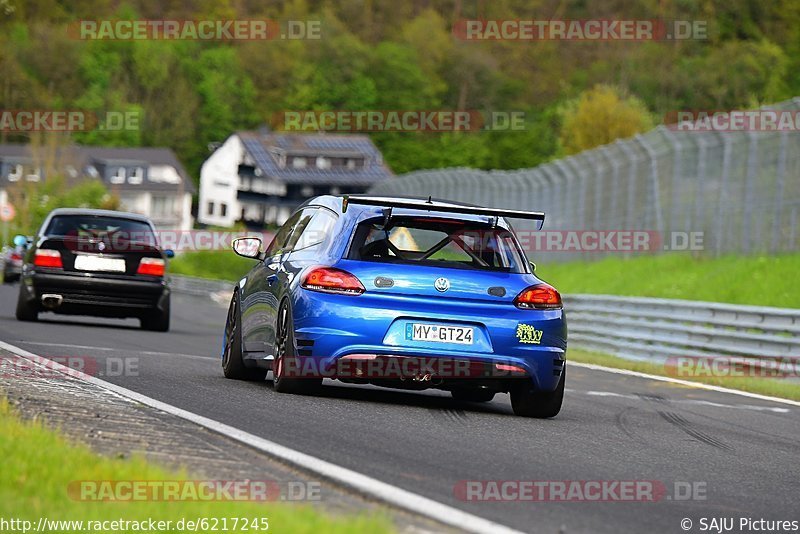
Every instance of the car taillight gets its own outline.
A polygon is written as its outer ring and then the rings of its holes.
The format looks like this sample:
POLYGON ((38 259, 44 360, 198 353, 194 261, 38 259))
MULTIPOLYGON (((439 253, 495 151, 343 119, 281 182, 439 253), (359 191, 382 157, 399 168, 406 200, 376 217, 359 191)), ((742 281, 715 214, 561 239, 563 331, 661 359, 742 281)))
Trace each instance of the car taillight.
POLYGON ((62 260, 60 252, 56 250, 46 249, 38 249, 35 251, 34 262, 34 266, 38 267, 57 268, 63 268, 62 260))
POLYGON ((521 374, 526 374, 525 369, 519 366, 515 365, 496 363, 495 365, 495 369, 500 372, 506 373, 521 374))
POLYGON ((524 290, 515 298, 514 303, 515 306, 522 309, 555 309, 562 308, 562 302, 561 297, 557 290, 549 285, 543 283, 528 287, 524 290))
POLYGON ((361 295, 366 290, 358 278, 350 273, 340 269, 329 267, 318 267, 310 270, 303 277, 301 283, 301 287, 314 291, 352 295, 361 295))
POLYGON ((152 258, 146 257, 141 259, 137 272, 136 274, 162 277, 165 272, 165 261, 160 258, 152 258))
POLYGON ((17 262, 22 260, 22 255, 18 253, 14 252, 15 253, 11 253, 10 258, 11 261, 17 262))

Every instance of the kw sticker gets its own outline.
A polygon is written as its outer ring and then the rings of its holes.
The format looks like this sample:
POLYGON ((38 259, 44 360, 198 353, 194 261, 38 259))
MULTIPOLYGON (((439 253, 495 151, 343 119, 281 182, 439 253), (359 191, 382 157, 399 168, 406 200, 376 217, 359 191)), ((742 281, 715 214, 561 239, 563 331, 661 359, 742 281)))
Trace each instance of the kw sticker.
POLYGON ((543 332, 542 330, 537 330, 532 326, 524 324, 518 324, 516 332, 516 336, 521 343, 534 344, 540 344, 543 332))

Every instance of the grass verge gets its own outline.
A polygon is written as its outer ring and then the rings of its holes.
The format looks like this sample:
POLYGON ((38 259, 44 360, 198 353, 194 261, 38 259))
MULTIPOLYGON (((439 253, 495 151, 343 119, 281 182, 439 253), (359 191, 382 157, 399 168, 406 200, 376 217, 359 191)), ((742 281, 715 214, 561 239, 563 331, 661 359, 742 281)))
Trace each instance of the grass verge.
MULTIPOLYGON (((800 269, 800 254, 749 257, 727 256, 716 258, 695 258, 687 254, 675 253, 631 258, 609 257, 598 261, 555 264, 540 264, 537 273, 564 293, 584 293, 696 300, 737 304, 795 308, 800 305, 800 292, 796 283, 796 274, 800 269)), ((237 256, 231 251, 199 251, 182 253, 170 261, 171 273, 236 282, 254 266, 254 261, 237 256)))
MULTIPOLYGON (((245 518, 258 520, 260 528, 255 529, 248 523, 248 532, 262 531, 261 518, 267 518, 270 531, 300 533, 334 532, 339 533, 358 533, 387 532, 393 530, 387 517, 366 515, 329 517, 308 506, 271 502, 230 502, 164 501, 107 502, 74 500, 68 491, 70 482, 85 480, 100 481, 186 480, 187 473, 171 473, 140 458, 120 459, 101 457, 86 447, 68 442, 64 437, 40 424, 20 420, 10 408, 6 399, 0 400, 0 457, 3 463, 3 475, 0 479, 0 516, 6 520, 12 518, 31 521, 34 529, 40 517, 55 521, 111 521, 117 520, 140 521, 149 519, 171 521, 173 526, 167 531, 176 532, 175 523, 183 518, 193 520, 205 518, 211 521, 227 518, 228 530, 232 530, 233 518, 239 518, 239 532, 245 518)), ((94 531, 140 532, 129 524, 127 528, 103 527, 94 531)), ((51 524, 47 531, 80 530, 51 524)), ((210 531, 213 523, 209 522, 201 531, 210 531)))
POLYGON ((765 395, 800 401, 800 383, 789 379, 775 378, 740 377, 736 376, 727 377, 723 376, 683 376, 675 372, 674 368, 650 362, 640 362, 600 353, 571 348, 569 348, 569 361, 587 363, 609 367, 680 379, 734 389, 765 395))
POLYGON ((169 270, 172 274, 176 274, 229 281, 238 281, 256 264, 256 260, 245 258, 237 255, 230 250, 222 251, 205 251, 185 252, 178 255, 170 261, 169 270))
POLYGON ((800 290, 795 276, 800 269, 800 253, 772 256, 726 256, 715 258, 695 258, 687 254, 665 253, 657 255, 626 258, 608 257, 598 261, 545 264, 543 259, 537 273, 563 293, 585 293, 695 300, 751 305, 795 308, 800 306, 800 290))

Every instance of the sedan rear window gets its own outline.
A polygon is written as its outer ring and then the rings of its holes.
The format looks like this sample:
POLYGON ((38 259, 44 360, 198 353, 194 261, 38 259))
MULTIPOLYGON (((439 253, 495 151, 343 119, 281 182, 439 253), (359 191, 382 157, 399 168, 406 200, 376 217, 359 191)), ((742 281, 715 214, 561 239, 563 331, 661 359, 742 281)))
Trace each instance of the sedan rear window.
POLYGON ((371 220, 361 223, 357 228, 348 258, 366 261, 415 264, 454 268, 476 269, 518 273, 526 272, 524 256, 510 231, 485 225, 447 219, 410 218, 406 219, 391 219, 385 228, 382 220, 371 220))
POLYGON ((145 222, 127 218, 97 215, 57 215, 52 218, 43 234, 50 237, 59 236, 68 236, 82 238, 122 240, 155 244, 156 238, 150 225, 145 222))

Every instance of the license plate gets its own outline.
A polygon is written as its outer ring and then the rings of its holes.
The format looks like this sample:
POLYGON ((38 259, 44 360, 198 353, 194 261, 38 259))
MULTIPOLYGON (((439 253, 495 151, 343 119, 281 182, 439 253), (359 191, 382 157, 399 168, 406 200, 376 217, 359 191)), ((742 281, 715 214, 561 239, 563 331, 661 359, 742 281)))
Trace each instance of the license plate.
POLYGON ((93 271, 116 272, 125 272, 126 268, 124 259, 107 258, 97 256, 81 255, 77 255, 75 258, 74 266, 76 270, 93 271))
POLYGON ((460 344, 469 345, 473 344, 474 338, 474 328, 470 327, 463 327, 432 324, 416 323, 412 323, 411 328, 411 339, 415 341, 422 341, 460 344))

